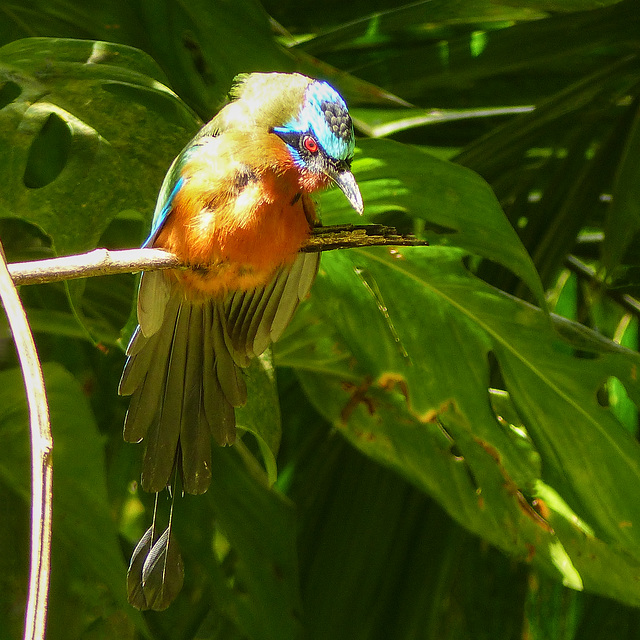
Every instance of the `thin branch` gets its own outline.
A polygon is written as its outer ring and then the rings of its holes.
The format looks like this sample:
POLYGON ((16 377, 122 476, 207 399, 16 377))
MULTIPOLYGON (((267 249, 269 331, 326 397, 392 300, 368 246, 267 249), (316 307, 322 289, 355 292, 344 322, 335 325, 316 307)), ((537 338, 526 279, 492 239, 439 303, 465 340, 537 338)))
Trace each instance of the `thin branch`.
MULTIPOLYGON (((16 285, 34 284, 89 277, 161 269, 187 267, 176 256, 159 249, 134 249, 113 251, 104 249, 97 249, 88 253, 31 262, 9 264, 9 271, 16 285)), ((381 225, 342 225, 316 228, 302 247, 300 251, 315 252, 347 248, 377 246, 412 246, 429 244, 412 236, 398 235, 394 228, 381 225)))
POLYGON ((2 248, 0 243, 0 296, 15 343, 23 375, 30 417, 32 481, 30 582, 25 617, 24 640, 44 640, 45 636, 49 586, 52 503, 52 464, 51 455, 53 444, 49 422, 49 415, 42 371, 25 312, 9 273, 2 248))
MULTIPOLYGON (((570 253, 565 260, 565 267, 580 277, 587 280, 594 288, 601 289, 605 288, 605 282, 600 278, 595 270, 570 253)), ((605 289, 607 295, 621 306, 627 311, 636 316, 640 316, 640 301, 634 297, 609 288, 605 289)))
POLYGON ((428 242, 419 239, 412 235, 401 235, 397 233, 395 228, 377 224, 363 225, 338 225, 315 228, 310 238, 303 245, 300 251, 309 252, 316 252, 350 248, 377 246, 427 246, 428 242))
POLYGON ((10 264, 9 269, 15 285, 35 284, 90 277, 168 268, 178 268, 182 266, 180 260, 174 255, 159 249, 134 249, 113 251, 105 249, 97 249, 87 253, 36 261, 10 264))

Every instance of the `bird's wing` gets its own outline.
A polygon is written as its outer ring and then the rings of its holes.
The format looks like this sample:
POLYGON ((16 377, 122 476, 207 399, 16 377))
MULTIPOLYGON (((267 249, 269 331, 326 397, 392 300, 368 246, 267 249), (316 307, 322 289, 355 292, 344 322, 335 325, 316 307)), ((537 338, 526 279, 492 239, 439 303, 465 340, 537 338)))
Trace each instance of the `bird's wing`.
POLYGON ((251 357, 259 355, 282 334, 299 303, 307 294, 317 272, 320 253, 301 253, 290 267, 282 267, 269 284, 249 291, 231 293, 225 301, 208 300, 188 301, 177 288, 168 292, 158 330, 148 336, 138 327, 127 349, 128 357, 119 387, 119 394, 132 396, 124 427, 124 439, 131 442, 146 441, 142 480, 145 491, 160 491, 168 482, 176 461, 181 467, 184 490, 189 493, 201 493, 208 488, 211 477, 210 440, 211 434, 221 446, 235 441, 235 408, 246 402, 246 387, 240 368, 247 366, 251 357))
POLYGON ((128 357, 119 387, 120 395, 132 395, 124 426, 124 440, 136 443, 144 438, 146 445, 143 463, 142 484, 146 491, 161 491, 168 483, 175 465, 179 465, 184 489, 187 493, 198 494, 207 490, 211 479, 211 435, 221 445, 234 443, 235 439, 235 421, 234 408, 246 402, 246 389, 243 378, 225 343, 226 325, 220 303, 213 300, 194 302, 185 299, 179 290, 174 290, 167 301, 161 329, 147 338, 138 328, 127 349, 128 357))
POLYGON ((237 291, 230 294, 224 304, 227 327, 226 335, 227 347, 237 365, 244 367, 248 365, 249 359, 264 352, 269 345, 279 339, 292 317, 298 305, 307 296, 318 270, 320 253, 300 253, 291 266, 281 268, 271 282, 264 286, 248 291, 237 291))
MULTIPOLYGON (((174 161, 169 169, 161 187, 154 212, 151 231, 142 246, 144 248, 152 247, 173 210, 175 197, 186 182, 186 178, 182 174, 183 167, 205 142, 202 135, 196 137, 174 161)), ((139 287, 137 307, 138 321, 143 335, 147 337, 152 335, 161 327, 166 307, 170 294, 170 284, 160 271, 142 273, 139 287)))
POLYGON ((173 202, 176 195, 184 184, 185 180, 183 177, 177 175, 175 180, 168 180, 174 168, 172 164, 168 177, 163 183, 154 214, 151 231, 142 246, 144 248, 151 247, 173 208, 173 202))

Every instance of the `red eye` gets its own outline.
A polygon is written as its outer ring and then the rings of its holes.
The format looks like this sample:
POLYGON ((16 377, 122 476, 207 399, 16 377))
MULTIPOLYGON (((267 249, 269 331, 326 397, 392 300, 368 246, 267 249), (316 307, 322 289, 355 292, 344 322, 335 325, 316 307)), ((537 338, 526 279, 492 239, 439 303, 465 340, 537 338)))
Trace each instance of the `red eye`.
POLYGON ((303 145, 306 150, 311 153, 316 153, 318 150, 318 145, 316 141, 313 137, 309 136, 305 136, 303 140, 303 145))

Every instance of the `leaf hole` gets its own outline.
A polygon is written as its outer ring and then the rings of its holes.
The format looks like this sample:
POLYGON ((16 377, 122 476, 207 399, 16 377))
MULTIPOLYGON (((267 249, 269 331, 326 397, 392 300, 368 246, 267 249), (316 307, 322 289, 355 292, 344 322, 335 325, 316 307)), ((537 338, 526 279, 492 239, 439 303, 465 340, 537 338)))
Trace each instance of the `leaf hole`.
POLYGON ((8 262, 14 262, 43 259, 53 257, 53 253, 51 249, 51 239, 37 226, 19 218, 1 218, 0 223, 0 233, 8 262))
POLYGON ((610 410, 622 425, 631 433, 637 434, 639 425, 638 418, 638 408, 628 394, 625 386, 621 380, 614 376, 610 376, 596 391, 596 398, 599 405, 610 410))
POLYGON ((0 89, 0 109, 2 109, 14 101, 19 97, 22 92, 21 88, 18 84, 11 81, 5 82, 0 89))
POLYGON ((508 392, 502 389, 490 388, 489 393, 491 407, 497 422, 504 432, 521 443, 525 443, 531 446, 531 440, 520 416, 508 392))
POLYGON ((53 182, 60 174, 66 165, 68 160, 71 145, 72 133, 66 122, 55 113, 51 113, 47 119, 31 145, 23 179, 26 187, 34 189, 41 188, 53 182))
POLYGON ((183 45, 190 55, 194 67, 199 76, 208 84, 215 84, 215 78, 208 63, 207 62, 201 46, 194 34, 188 30, 183 33, 182 39, 183 45))
POLYGON ((596 392, 596 398, 598 403, 601 407, 608 408, 610 407, 609 388, 608 390, 609 382, 608 380, 598 388, 596 392))
POLYGON ((490 374, 490 385, 488 389, 490 407, 498 424, 505 433, 511 438, 519 441, 521 447, 524 444, 531 446, 531 441, 523 421, 513 400, 507 388, 500 366, 500 364, 493 351, 488 352, 488 358, 490 374))

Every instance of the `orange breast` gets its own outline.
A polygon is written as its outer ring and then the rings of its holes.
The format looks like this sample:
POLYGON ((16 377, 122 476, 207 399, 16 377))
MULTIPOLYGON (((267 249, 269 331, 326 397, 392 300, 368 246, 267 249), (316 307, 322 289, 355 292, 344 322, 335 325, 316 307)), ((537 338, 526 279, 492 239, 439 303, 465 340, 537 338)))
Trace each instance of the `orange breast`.
POLYGON ((173 209, 155 244, 172 252, 197 268, 187 271, 174 271, 170 277, 178 280, 192 296, 224 296, 228 290, 249 289, 268 283, 278 267, 292 263, 310 231, 310 221, 315 220, 315 209, 309 196, 301 191, 298 172, 284 149, 272 151, 270 162, 266 165, 263 157, 261 165, 242 163, 219 148, 212 150, 215 156, 202 154, 184 166, 183 175, 188 179, 175 197, 173 209))

